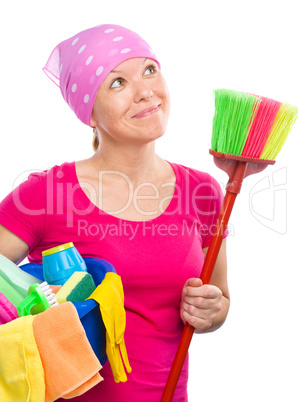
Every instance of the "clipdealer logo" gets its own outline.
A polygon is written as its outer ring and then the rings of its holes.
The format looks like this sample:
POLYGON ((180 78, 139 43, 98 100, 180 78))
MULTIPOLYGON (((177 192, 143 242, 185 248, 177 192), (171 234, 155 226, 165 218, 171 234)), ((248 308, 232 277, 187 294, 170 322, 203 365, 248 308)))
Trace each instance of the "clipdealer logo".
MULTIPOLYGON (((142 221, 132 224, 127 221, 121 221, 117 224, 109 224, 94 223, 90 224, 89 220, 81 219, 77 223, 78 236, 92 237, 96 236, 100 240, 111 237, 126 237, 130 240, 133 240, 137 234, 144 236, 189 236, 198 236, 205 237, 209 235, 213 235, 218 229, 216 224, 210 225, 203 224, 196 220, 191 221, 184 219, 178 224, 176 223, 157 223, 142 221)), ((229 224, 228 229, 230 234, 233 232, 229 224)))
MULTIPOLYGON (((51 169, 46 172, 33 170, 24 172, 18 176, 14 183, 13 200, 15 205, 21 213, 32 217, 45 215, 57 217, 61 215, 67 228, 77 227, 78 235, 97 236, 101 239, 107 236, 127 236, 133 239, 138 231, 143 235, 160 236, 195 235, 206 236, 213 233, 217 228, 215 222, 215 215, 220 195, 218 188, 214 183, 207 181, 199 182, 195 187, 190 188, 188 175, 186 175, 183 192, 181 186, 176 183, 175 192, 169 195, 166 191, 164 195, 158 186, 150 182, 143 182, 135 188, 129 178, 121 172, 115 171, 99 171, 100 176, 96 187, 87 182, 81 182, 64 177, 64 173, 61 169, 55 170, 51 169), (124 206, 120 205, 117 209, 105 211, 103 207, 103 175, 118 174, 128 182, 128 199, 124 206), (120 213, 126 210, 131 204, 139 214, 147 217, 150 223, 142 219, 136 227, 119 218, 119 224, 104 225, 97 215, 106 214, 116 217, 120 213), (147 199, 156 199, 159 205, 153 204, 156 210, 150 211, 142 209, 138 202, 147 199), (23 182, 30 176, 36 193, 38 191, 38 196, 34 198, 31 197, 26 185, 22 187, 23 182), (174 216, 174 220, 169 220, 165 223, 157 223, 149 218, 158 212, 165 217, 174 216), (144 187, 150 187, 150 191, 141 191, 144 187), (172 203, 172 208, 164 207, 164 202, 168 206, 172 203), (96 220, 92 219, 92 213, 96 220)), ((175 186, 173 182, 166 182, 161 187, 175 186)))
POLYGON ((249 205, 251 213, 256 220, 266 227, 282 235, 287 233, 287 191, 286 187, 287 183, 287 168, 284 167, 266 176, 260 180, 251 188, 249 196, 249 205))
POLYGON ((78 221, 78 236, 84 235, 85 236, 95 236, 102 240, 107 237, 111 237, 115 236, 126 237, 130 240, 133 240, 138 233, 143 236, 164 236, 193 235, 198 235, 203 234, 200 232, 208 230, 197 222, 199 221, 194 220, 191 225, 185 220, 179 225, 174 223, 167 224, 163 223, 155 223, 144 221, 132 224, 127 221, 121 221, 117 224, 98 224, 94 223, 90 224, 87 220, 83 219, 78 221))

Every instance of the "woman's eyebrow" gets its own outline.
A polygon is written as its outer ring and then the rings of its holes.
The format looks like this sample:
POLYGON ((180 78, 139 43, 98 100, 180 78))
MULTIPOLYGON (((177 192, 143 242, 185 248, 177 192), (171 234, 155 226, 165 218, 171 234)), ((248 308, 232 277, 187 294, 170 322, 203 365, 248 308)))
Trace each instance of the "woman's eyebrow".
MULTIPOLYGON (((116 70, 111 70, 110 73, 122 73, 122 71, 116 70)), ((147 59, 146 57, 143 63, 144 65, 147 59)))

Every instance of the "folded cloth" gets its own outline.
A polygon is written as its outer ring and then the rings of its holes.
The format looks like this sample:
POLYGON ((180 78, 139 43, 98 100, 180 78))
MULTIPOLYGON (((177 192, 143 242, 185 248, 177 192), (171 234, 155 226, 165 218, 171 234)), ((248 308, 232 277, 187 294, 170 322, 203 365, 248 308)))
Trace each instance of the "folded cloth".
POLYGON ((113 272, 107 272, 104 279, 101 283, 90 296, 88 299, 95 299, 99 304, 103 322, 106 329, 106 352, 113 374, 115 382, 127 382, 127 377, 124 369, 123 362, 124 362, 126 369, 129 374, 132 370, 128 358, 124 339, 124 335, 126 324, 126 315, 124 307, 124 295, 122 282, 120 276, 113 272))
POLYGON ((42 364, 34 337, 32 325, 33 318, 32 314, 24 317, 18 318, 6 324, 0 326, 0 401, 6 402, 10 401, 43 402, 45 399, 45 391, 44 372, 42 364))
POLYGON ((45 402, 49 402, 54 401, 59 398, 69 399, 84 393, 103 380, 98 372, 102 367, 90 345, 74 305, 70 301, 57 306, 51 307, 42 313, 34 316, 33 327, 33 332, 43 366, 46 386, 45 393, 45 402))

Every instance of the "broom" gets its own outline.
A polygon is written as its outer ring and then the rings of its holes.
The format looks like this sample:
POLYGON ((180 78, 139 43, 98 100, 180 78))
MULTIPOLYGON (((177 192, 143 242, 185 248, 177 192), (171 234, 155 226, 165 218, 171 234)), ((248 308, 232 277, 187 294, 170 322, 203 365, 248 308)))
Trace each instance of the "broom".
MULTIPOLYGON (((242 183, 245 177, 262 171, 269 165, 273 165, 277 156, 298 116, 298 107, 283 103, 264 97, 223 89, 215 90, 215 107, 210 154, 214 156, 214 164, 228 174, 229 178, 226 188, 226 193, 221 208, 212 240, 206 255, 200 278, 204 284, 209 284, 216 261, 237 194, 240 192, 242 183)), ((168 402, 172 400, 194 331, 192 326, 186 323, 162 397, 161 402, 168 402)))

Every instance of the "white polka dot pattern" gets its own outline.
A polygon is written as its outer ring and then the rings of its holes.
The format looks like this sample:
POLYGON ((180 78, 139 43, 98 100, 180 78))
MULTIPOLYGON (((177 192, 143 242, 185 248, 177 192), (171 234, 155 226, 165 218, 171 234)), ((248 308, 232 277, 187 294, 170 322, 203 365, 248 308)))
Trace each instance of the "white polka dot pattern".
POLYGON ((132 31, 118 25, 104 24, 85 30, 58 44, 51 54, 43 71, 57 75, 57 69, 59 72, 58 82, 62 94, 64 98, 80 120, 90 127, 90 120, 94 102, 98 89, 110 71, 127 59, 135 57, 145 57, 153 59, 159 64, 150 46, 137 34, 132 31), (54 66, 57 62, 58 67, 54 66))
POLYGON ((78 42, 79 38, 77 36, 77 38, 73 40, 72 45, 73 46, 78 42))
POLYGON ((86 64, 87 65, 89 65, 91 62, 93 58, 93 55, 92 55, 87 59, 86 64))
POLYGON ((84 45, 79 49, 78 53, 81 54, 84 50, 86 47, 86 45, 84 45))
POLYGON ((97 76, 101 75, 101 74, 103 71, 103 67, 101 66, 96 70, 96 74, 97 76))

